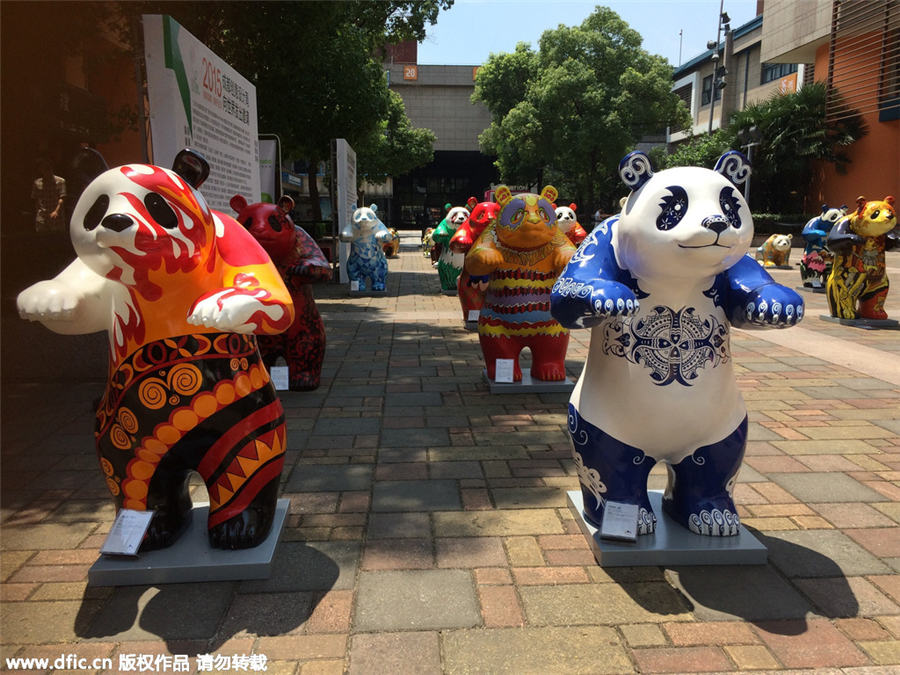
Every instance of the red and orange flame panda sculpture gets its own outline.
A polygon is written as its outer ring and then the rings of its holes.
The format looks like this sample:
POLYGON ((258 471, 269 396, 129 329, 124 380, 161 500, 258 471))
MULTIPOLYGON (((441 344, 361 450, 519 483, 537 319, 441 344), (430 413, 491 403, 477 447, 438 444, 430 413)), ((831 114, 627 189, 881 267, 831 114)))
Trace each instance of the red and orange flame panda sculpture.
POLYGON ((188 478, 196 470, 206 482, 210 501, 208 527, 211 545, 220 548, 247 548, 259 544, 269 532, 275 511, 285 443, 284 413, 259 354, 254 334, 276 334, 288 329, 295 316, 290 296, 265 251, 233 218, 210 209, 198 189, 210 171, 204 158, 187 149, 176 157, 173 171, 150 165, 125 165, 102 173, 84 190, 73 212, 69 232, 78 257, 55 278, 35 284, 18 295, 19 314, 66 335, 108 331, 110 368, 107 386, 96 413, 95 435, 101 468, 118 508, 155 511, 141 550, 169 546, 180 533, 189 516, 188 478))

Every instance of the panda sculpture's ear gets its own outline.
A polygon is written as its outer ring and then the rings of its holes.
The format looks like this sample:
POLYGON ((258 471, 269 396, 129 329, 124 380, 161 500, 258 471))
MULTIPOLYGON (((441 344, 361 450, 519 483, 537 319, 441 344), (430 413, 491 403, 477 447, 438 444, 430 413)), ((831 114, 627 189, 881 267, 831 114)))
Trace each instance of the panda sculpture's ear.
POLYGON ((478 201, 476 197, 472 196, 470 196, 466 202, 467 206, 470 210, 474 208, 477 205, 478 201))
POLYGON ((739 187, 749 180, 751 169, 751 165, 748 159, 742 153, 732 150, 723 154, 718 160, 714 168, 715 171, 723 175, 731 181, 734 185, 739 187))
POLYGON ((233 196, 229 202, 230 205, 233 210, 238 213, 246 207, 248 203, 245 197, 239 194, 234 196, 233 196))
POLYGON ((369 208, 375 213, 377 213, 378 208, 377 205, 378 204, 372 203, 369 208))
POLYGON ((619 173, 620 177, 627 187, 634 191, 638 190, 641 187, 653 176, 653 169, 649 158, 643 151, 633 151, 624 157, 619 164, 619 173))
POLYGON ((277 207, 283 212, 289 214, 293 210, 295 203, 291 197, 287 195, 282 195, 279 199, 277 203, 277 207))
POLYGON ((208 177, 210 172, 209 164, 201 154, 189 148, 185 148, 178 153, 173 162, 172 170, 186 181, 191 186, 198 189, 208 177))
POLYGON ((512 198, 512 194, 510 190, 507 186, 503 185, 496 188, 495 193, 495 198, 498 204, 502 207, 506 205, 512 198))
POLYGON ((545 186, 540 194, 541 197, 552 203, 557 199, 558 195, 558 191, 553 185, 545 186))

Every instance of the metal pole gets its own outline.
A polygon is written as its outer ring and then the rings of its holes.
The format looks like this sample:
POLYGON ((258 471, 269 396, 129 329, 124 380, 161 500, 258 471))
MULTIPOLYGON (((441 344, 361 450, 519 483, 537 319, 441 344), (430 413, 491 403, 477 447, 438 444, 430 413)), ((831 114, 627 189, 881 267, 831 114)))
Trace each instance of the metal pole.
POLYGON ((718 69, 720 42, 722 20, 722 16, 724 9, 724 0, 720 0, 720 8, 717 27, 717 34, 715 52, 713 56, 713 71, 711 93, 711 102, 709 123, 707 132, 712 133, 716 96, 717 90, 716 85, 718 69))

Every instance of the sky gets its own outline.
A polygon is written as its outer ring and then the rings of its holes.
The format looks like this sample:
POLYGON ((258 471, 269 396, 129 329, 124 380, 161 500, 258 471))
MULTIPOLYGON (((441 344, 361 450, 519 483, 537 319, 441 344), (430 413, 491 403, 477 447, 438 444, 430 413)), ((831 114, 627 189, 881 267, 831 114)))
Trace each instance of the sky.
MULTIPOLYGON (((513 52, 518 41, 527 41, 536 51, 542 31, 562 26, 578 26, 599 4, 609 7, 643 37, 642 47, 650 53, 663 55, 675 67, 706 51, 706 42, 716 38, 720 0, 456 0, 451 8, 440 13, 436 24, 428 29, 426 38, 418 47, 418 63, 425 65, 481 65, 491 53, 513 52)), ((724 0, 724 11, 730 16, 732 29, 736 29, 756 16, 756 0, 724 0)))

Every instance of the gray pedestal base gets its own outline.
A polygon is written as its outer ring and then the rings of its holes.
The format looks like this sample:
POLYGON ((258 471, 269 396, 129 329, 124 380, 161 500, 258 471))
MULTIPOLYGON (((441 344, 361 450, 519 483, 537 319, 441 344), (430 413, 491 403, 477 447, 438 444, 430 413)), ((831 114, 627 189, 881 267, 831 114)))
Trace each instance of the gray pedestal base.
POLYGON ((863 318, 857 319, 849 319, 834 317, 827 315, 820 315, 820 319, 826 321, 859 328, 868 329, 896 330, 900 329, 900 322, 894 319, 867 319, 863 318))
POLYGON ((458 295, 458 290, 456 289, 442 289, 441 291, 441 295, 454 296, 458 295))
POLYGON ((548 381, 532 379, 530 372, 524 371, 521 382, 505 383, 499 383, 489 379, 486 370, 483 370, 483 379, 489 383, 491 394, 499 394, 554 393, 569 393, 575 388, 575 382, 570 378, 560 381, 548 381))
POLYGON ((638 566, 743 565, 767 564, 767 549, 745 527, 741 527, 738 535, 731 537, 713 537, 694 534, 671 519, 662 509, 662 491, 649 491, 650 502, 657 519, 657 528, 655 534, 639 536, 636 543, 630 543, 600 539, 599 529, 584 517, 581 490, 567 491, 568 505, 586 538, 599 565, 603 567, 638 566))
POLYGON ((470 331, 477 331, 478 327, 478 321, 465 321, 464 326, 465 330, 470 331))
POLYGON ((234 550, 213 549, 209 546, 207 532, 208 504, 195 504, 191 513, 191 521, 187 529, 173 545, 168 548, 142 553, 137 557, 117 557, 101 556, 90 568, 88 574, 88 586, 120 586, 258 579, 269 578, 273 556, 285 521, 290 502, 287 497, 278 500, 271 531, 266 539, 255 548, 234 550))
POLYGON ((798 286, 797 286, 796 290, 807 292, 822 294, 826 293, 826 289, 823 287, 798 286))

